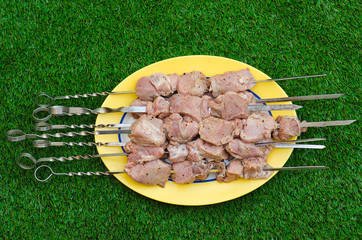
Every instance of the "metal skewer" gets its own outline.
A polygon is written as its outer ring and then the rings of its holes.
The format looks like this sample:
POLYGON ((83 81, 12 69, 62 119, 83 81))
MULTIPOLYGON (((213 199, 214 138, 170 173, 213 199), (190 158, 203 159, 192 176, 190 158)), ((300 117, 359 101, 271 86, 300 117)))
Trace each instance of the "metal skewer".
MULTIPOLYGON (((99 146, 118 147, 122 147, 126 145, 126 143, 124 142, 108 142, 104 143, 100 142, 52 142, 47 140, 39 139, 33 141, 33 146, 37 148, 44 148, 54 146, 83 146, 99 146)), ((282 144, 295 143, 310 142, 327 140, 324 138, 315 138, 311 139, 295 140, 290 141, 274 142, 270 142, 256 143, 254 144, 258 146, 261 145, 269 145, 282 144)))
MULTIPOLYGON (((53 116, 65 116, 84 115, 99 114, 119 112, 129 112, 142 113, 146 113, 146 106, 130 106, 117 108, 113 108, 103 107, 92 110, 92 109, 77 107, 53 106, 49 107, 39 107, 33 111, 33 117, 35 121, 40 122, 45 122, 49 120, 53 116), (37 116, 42 112, 45 112, 49 114, 45 117, 41 117, 37 116)), ((248 111, 262 111, 283 110, 294 110, 302 108, 302 106, 290 104, 280 104, 276 105, 248 105, 248 111)))
POLYGON ((312 75, 304 76, 288 77, 286 78, 270 79, 266 80, 254 81, 257 83, 268 82, 272 81, 276 81, 289 80, 294 79, 307 78, 322 77, 328 75, 326 74, 320 74, 316 75, 312 75))
POLYGON ((279 98, 261 99, 255 99, 255 102, 258 103, 265 103, 276 102, 295 101, 315 100, 326 99, 335 99, 340 97, 344 95, 345 94, 328 94, 324 95, 315 95, 301 96, 289 97, 279 98))
POLYGON ((135 91, 121 91, 119 92, 97 92, 89 94, 85 93, 86 94, 81 94, 69 95, 63 96, 53 97, 45 93, 42 93, 36 96, 35 101, 38 106, 43 107, 47 107, 51 106, 54 101, 59 100, 65 100, 83 98, 94 97, 111 95, 116 94, 122 94, 135 93, 135 91), (43 102, 41 102, 41 98, 45 98, 43 100, 43 102))
POLYGON ((61 133, 47 134, 39 134, 41 135, 35 134, 25 134, 23 131, 19 130, 11 130, 6 133, 8 141, 13 141, 13 142, 25 140, 25 139, 42 138, 47 139, 45 138, 56 137, 54 138, 66 137, 82 136, 93 135, 114 134, 127 134, 131 133, 131 130, 120 130, 100 131, 96 131, 92 132, 88 131, 74 132, 61 133))
POLYGON ((312 122, 301 122, 299 125, 299 127, 303 128, 304 127, 319 127, 336 126, 349 125, 357 120, 343 120, 341 121, 330 121, 312 122))
POLYGON ((81 128, 128 128, 132 125, 130 124, 100 124, 96 125, 94 124, 90 124, 70 125, 51 125, 50 123, 44 122, 40 122, 35 124, 35 129, 39 131, 47 131, 55 129, 64 129, 68 128, 72 129, 81 128))
POLYGON ((109 157, 113 157, 129 155, 126 153, 119 153, 107 154, 103 154, 89 155, 91 154, 84 155, 80 155, 65 157, 54 157, 40 158, 36 160, 31 154, 27 153, 23 153, 17 158, 17 162, 20 167, 24 169, 31 169, 35 167, 37 163, 44 162, 53 162, 57 161, 61 162, 86 159, 96 158, 109 157), (31 160, 33 164, 32 165, 28 165, 26 164, 21 162, 21 159, 25 157, 31 160))
MULTIPOLYGON (((47 165, 41 165, 36 169, 34 173, 34 177, 40 182, 44 182, 48 180, 54 175, 75 176, 80 176, 85 175, 89 176, 94 175, 98 176, 102 175, 107 176, 118 174, 125 173, 125 171, 107 171, 103 172, 99 171, 95 172, 77 172, 59 173, 55 172, 47 165), (38 171, 41 169, 45 169, 46 168, 50 170, 50 174, 45 178, 40 178, 38 175, 38 171)), ((330 167, 322 166, 298 166, 296 167, 292 167, 272 168, 266 168, 262 170, 267 171, 275 171, 294 170, 310 170, 323 169, 327 169, 330 167)), ((217 172, 220 170, 212 170, 209 172, 217 172)), ((173 171, 169 172, 173 174, 173 171)))
POLYGON ((140 106, 134 106, 130 107, 128 106, 117 108, 113 108, 103 107, 95 109, 84 108, 78 107, 55 106, 50 106, 52 107, 40 107, 34 110, 32 115, 33 115, 34 120, 40 122, 45 122, 49 120, 52 116, 64 116, 85 115, 98 114, 118 112, 132 112, 141 113, 146 112, 146 107, 140 106), (45 117, 41 117, 37 116, 42 112, 45 112, 49 114, 45 117))

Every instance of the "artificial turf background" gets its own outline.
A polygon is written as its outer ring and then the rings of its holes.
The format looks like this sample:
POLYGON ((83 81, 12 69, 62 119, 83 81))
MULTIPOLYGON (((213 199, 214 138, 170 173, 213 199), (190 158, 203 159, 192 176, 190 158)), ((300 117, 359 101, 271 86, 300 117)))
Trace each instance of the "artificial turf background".
MULTIPOLYGON (((59 95, 112 90, 120 81, 138 69, 160 60, 183 55, 217 55, 239 60, 257 68, 274 78, 328 72, 325 78, 280 82, 281 87, 291 96, 331 93, 347 93, 342 99, 303 102, 304 108, 298 111, 299 117, 310 121, 358 119, 361 113, 360 54, 361 5, 356 1, 257 1, 222 1, 109 1, 0 1, 0 76, 1 96, 0 125, 2 142, 0 172, 0 236, 6 239, 101 238, 158 238, 162 239, 183 238, 221 239, 226 238, 288 238, 361 239, 361 174, 360 121, 349 126, 310 129, 302 138, 324 137, 328 139, 325 150, 295 150, 286 166, 309 165, 328 165, 332 169, 324 171, 283 172, 252 193, 231 201, 211 206, 193 207, 174 206, 154 201, 135 193, 111 177, 55 177, 48 183, 39 183, 33 177, 32 172, 17 167, 16 158, 21 152, 29 152, 37 158, 41 157, 96 153, 95 148, 68 148, 36 149, 31 146, 31 140, 15 143, 6 141, 5 132, 11 129, 20 129, 28 133, 34 132, 31 114, 36 107, 33 101, 36 94, 46 92, 55 96, 59 95)), ((107 170, 99 159, 64 164, 58 163, 49 164, 61 172, 107 170)), ((104 97, 63 102, 59 104, 96 108, 101 105, 104 97)), ((53 119, 52 123, 94 123, 96 116, 83 116, 70 119, 64 118, 53 119)), ((85 140, 77 137, 74 141, 85 140)))

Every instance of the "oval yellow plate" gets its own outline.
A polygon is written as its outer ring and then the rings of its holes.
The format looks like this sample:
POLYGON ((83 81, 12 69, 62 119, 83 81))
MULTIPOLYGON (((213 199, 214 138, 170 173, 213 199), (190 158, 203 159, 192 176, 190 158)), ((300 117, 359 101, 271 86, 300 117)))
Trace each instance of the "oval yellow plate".
MULTIPOLYGON (((242 179, 229 183, 220 183, 211 178, 203 182, 199 182, 191 184, 183 185, 176 184, 171 181, 167 181, 165 189, 158 186, 148 186, 140 184, 131 179, 127 174, 118 174, 114 176, 125 185, 138 193, 155 200, 167 203, 181 205, 206 205, 219 203, 240 197, 256 189, 264 184, 274 176, 278 172, 274 172, 272 176, 268 179, 256 180, 246 180, 242 179)), ((165 60, 152 64, 137 71, 122 81, 118 86, 113 89, 114 92, 121 91, 134 90, 136 85, 137 80, 143 76, 148 76, 157 72, 162 72, 166 74, 190 72, 196 70, 203 72, 207 76, 211 76, 229 71, 233 71, 243 69, 248 67, 256 80, 271 79, 267 75, 255 68, 244 63, 234 60, 226 58, 213 56, 184 56, 165 60)), ((287 95, 277 83, 273 82, 259 83, 251 90, 261 98, 287 97, 287 95)), ((123 106, 127 106, 138 97, 136 94, 123 94, 119 95, 109 95, 104 102, 102 107, 106 107, 115 108, 123 106)), ((286 163, 292 152, 292 149, 274 149, 268 157, 268 163, 273 167, 281 167, 286 163)), ((97 117, 96 124, 103 124, 133 122, 129 114, 117 113, 111 113, 107 114, 101 114, 97 117)), ((122 171, 127 161, 127 156, 122 157, 107 157, 102 159, 107 168, 111 171, 122 171)), ((125 135, 120 136, 116 135, 100 135, 95 137, 95 142, 111 142, 128 141, 128 137, 125 135)), ((121 147, 97 147, 99 154, 114 153, 119 153, 124 151, 121 147)), ((296 116, 296 111, 272 111, 274 118, 279 115, 285 115, 296 116)))

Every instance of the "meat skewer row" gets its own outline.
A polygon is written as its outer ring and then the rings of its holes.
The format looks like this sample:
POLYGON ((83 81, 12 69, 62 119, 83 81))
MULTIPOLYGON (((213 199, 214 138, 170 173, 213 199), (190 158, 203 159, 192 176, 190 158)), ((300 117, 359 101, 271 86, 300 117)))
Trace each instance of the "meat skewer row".
MULTIPOLYGON (((110 176, 112 175, 126 173, 126 171, 109 171, 103 172, 99 171, 95 172, 77 172, 59 173, 55 172, 47 165, 41 165, 36 169, 34 173, 34 177, 39 181, 41 182, 45 182, 49 180, 53 175, 64 176, 80 176, 85 175, 89 176, 93 175, 98 176, 110 176), (45 177, 40 177, 38 172, 42 169, 46 169, 50 170, 50 174, 45 177)), ((323 169, 327 169, 330 167, 322 166, 295 166, 297 167, 292 167, 272 168, 266 168, 262 170, 267 171, 275 171, 294 170, 310 170, 323 169)), ((168 173, 168 174, 172 173, 171 169, 168 173)), ((220 170, 216 170, 216 172, 218 171, 220 170)), ((153 184, 156 185, 158 184, 153 184)))
MULTIPOLYGON (((31 169, 35 167, 38 163, 43 162, 53 162, 57 161, 62 162, 77 160, 82 160, 94 158, 112 157, 125 156, 130 156, 128 161, 135 161, 139 163, 160 159, 167 154, 173 154, 172 152, 166 151, 162 148, 158 147, 146 147, 138 146, 129 142, 130 143, 125 144, 121 144, 118 142, 113 143, 105 143, 111 146, 126 146, 126 153, 97 154, 93 155, 89 154, 83 155, 79 155, 64 157, 50 157, 35 159, 31 154, 27 153, 23 153, 17 158, 17 162, 20 167, 24 169, 31 169), (25 157, 32 161, 31 165, 24 163, 21 159, 25 157), (137 154, 137 156, 132 156, 133 155, 137 154)), ((296 142, 298 141, 287 141, 283 142, 268 143, 273 144, 275 148, 299 148, 322 149, 326 147, 323 145, 295 144, 285 144, 283 143, 296 142)), ((42 148, 50 146, 63 146, 67 144, 64 142, 50 142, 46 140, 34 140, 34 146, 42 148)), ((326 139, 307 139, 303 140, 300 140, 300 142, 305 142, 325 140, 326 139)), ((83 143, 80 145, 90 146, 89 143, 83 143)), ((77 143, 71 143, 72 147, 77 143)))
MULTIPOLYGON (((161 106, 162 110, 159 113, 152 108, 147 108, 147 106, 136 106, 133 102, 133 105, 131 106, 115 108, 101 107, 102 108, 93 109, 78 107, 53 106, 49 107, 40 107, 34 110, 33 115, 33 119, 38 122, 45 122, 49 120, 54 116, 67 116, 99 114, 111 113, 118 112, 141 113, 146 113, 153 116, 158 115, 162 117, 164 109, 168 111, 166 112, 185 112, 192 115, 196 111, 201 111, 202 99, 195 96, 174 94, 171 98, 171 104, 161 97, 156 98, 154 102, 159 101, 157 107, 161 106), (41 118, 40 114, 45 112, 49 115, 41 118), (166 109, 169 105, 170 110, 166 109), (192 106, 193 110, 188 109, 192 106)), ((267 105, 255 105, 257 104, 248 105, 244 104, 241 108, 242 112, 261 111, 284 110, 294 110, 302 108, 302 106, 291 104, 267 105)), ((192 116, 197 120, 201 122, 201 113, 197 113, 192 116)), ((209 112, 207 107, 207 112, 209 112)))
MULTIPOLYGON (((99 92, 88 94, 89 93, 53 97, 45 93, 39 94, 35 99, 36 104, 41 107, 48 107, 52 105, 54 101, 61 100, 65 100, 83 98, 102 96, 112 95, 119 94, 124 94, 135 93, 138 91, 132 90, 131 91, 111 92, 103 91, 105 92, 99 92)), ((150 84, 152 89, 159 89, 157 94, 153 93, 153 95, 171 94, 167 92, 168 88, 171 88, 171 91, 175 91, 177 88, 177 79, 180 77, 176 74, 168 74, 167 77, 171 80, 165 79, 171 83, 167 84, 161 82, 158 78, 164 81, 164 76, 156 73, 152 77, 157 79, 149 80, 150 84), (166 88, 166 90, 161 88, 166 88)), ((294 77, 277 79, 270 79, 264 81, 276 81, 292 79, 306 78, 315 77, 326 76, 326 74, 319 75, 314 75, 294 77)), ((192 76, 197 75, 194 73, 189 75, 192 76)), ((146 87, 144 91, 149 91, 146 87)), ((193 90, 193 92, 197 92, 197 90, 193 90)), ((146 78, 152 78, 150 77, 143 77, 146 78)), ((257 82, 263 82, 262 80, 257 82)), ((199 83, 196 80, 194 81, 199 83)), ((182 86, 182 84, 179 85, 182 86)), ((141 91, 143 90, 138 90, 141 91)))
POLYGON ((196 71, 185 73, 180 76, 176 74, 171 74, 157 73, 140 78, 137 82, 136 87, 136 92, 140 99, 144 101, 151 101, 160 96, 168 97, 176 91, 180 94, 196 96, 202 97, 206 92, 211 92, 214 97, 216 97, 229 91, 240 92, 250 89, 255 86, 255 84, 259 82, 274 81, 311 77, 315 77, 326 76, 326 74, 296 77, 277 79, 272 79, 260 81, 257 82, 248 69, 243 69, 238 71, 231 71, 213 76, 207 79, 205 75, 199 71, 196 71))

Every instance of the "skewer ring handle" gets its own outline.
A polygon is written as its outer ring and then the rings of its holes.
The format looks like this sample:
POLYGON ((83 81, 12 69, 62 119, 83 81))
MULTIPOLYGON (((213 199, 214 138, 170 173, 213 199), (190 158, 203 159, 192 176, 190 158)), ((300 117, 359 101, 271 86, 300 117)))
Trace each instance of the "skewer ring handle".
POLYGON ((50 146, 50 142, 47 140, 37 139, 39 140, 34 140, 33 142, 33 146, 36 148, 46 148, 50 146))
POLYGON ((49 95, 45 93, 40 93, 42 94, 37 95, 35 99, 36 104, 41 107, 47 107, 51 106, 51 105, 54 101, 55 99, 49 95))
POLYGON ((41 182, 45 182, 50 179, 54 174, 55 176, 55 174, 51 168, 49 166, 45 165, 43 165, 39 166, 36 170, 35 169, 34 176, 36 179, 37 180, 41 182), (43 169, 45 168, 48 168, 51 172, 47 177, 43 179, 38 177, 38 170, 43 169))
POLYGON ((9 130, 6 134, 8 140, 14 142, 21 141, 26 139, 26 135, 23 131, 15 129, 16 130, 9 130))
POLYGON ((27 153, 23 153, 17 158, 17 162, 20 167, 27 170, 31 169, 35 167, 37 163, 37 161, 31 154, 27 153), (21 162, 21 159, 24 157, 30 159, 33 163, 32 165, 28 165, 21 162))
POLYGON ((53 114, 51 113, 51 109, 47 107, 40 107, 34 110, 32 115, 34 120, 38 122, 45 122, 49 120, 52 116, 53 114), (41 118, 37 116, 40 112, 44 112, 49 113, 46 117, 42 118, 41 118))
POLYGON ((48 131, 53 129, 51 124, 46 122, 39 122, 35 124, 35 129, 38 131, 48 131))

